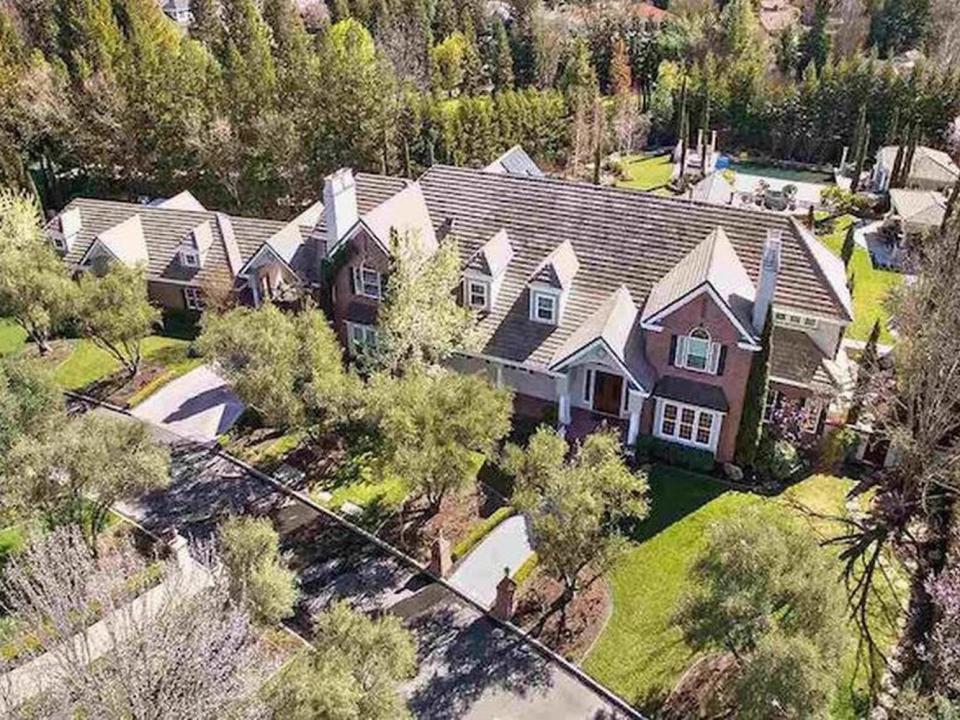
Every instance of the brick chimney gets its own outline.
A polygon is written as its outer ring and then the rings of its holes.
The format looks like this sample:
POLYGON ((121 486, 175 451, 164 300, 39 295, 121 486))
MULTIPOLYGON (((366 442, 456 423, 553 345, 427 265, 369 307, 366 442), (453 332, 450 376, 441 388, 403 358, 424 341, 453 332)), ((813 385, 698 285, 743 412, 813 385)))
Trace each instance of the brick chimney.
POLYGON ((452 565, 451 553, 449 540, 445 538, 442 532, 440 532, 431 547, 431 556, 429 567, 431 572, 440 577, 446 577, 449 575, 452 565))
POLYGON ((333 251, 346 234, 358 220, 358 213, 355 181, 351 169, 343 168, 327 176, 324 181, 323 202, 323 211, 326 233, 326 246, 328 252, 333 251))
POLYGON ((491 611, 494 616, 503 621, 509 621, 513 617, 515 610, 515 596, 517 587, 517 583, 510 577, 510 570, 508 566, 504 570, 504 575, 497 585, 497 590, 495 602, 491 611))
POLYGON ((756 332, 762 333, 768 313, 773 302, 779 273, 781 265, 781 230, 769 229, 765 242, 752 315, 752 323, 756 332))

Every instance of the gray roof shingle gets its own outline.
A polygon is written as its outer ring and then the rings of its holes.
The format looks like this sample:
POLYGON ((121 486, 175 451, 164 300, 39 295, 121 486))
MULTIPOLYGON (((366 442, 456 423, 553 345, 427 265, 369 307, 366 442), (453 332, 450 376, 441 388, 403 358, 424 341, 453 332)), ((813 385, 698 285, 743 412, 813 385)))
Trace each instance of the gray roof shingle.
POLYGON ((780 231, 783 241, 782 267, 775 298, 776 303, 841 321, 849 320, 849 312, 822 270, 808 239, 802 238, 792 219, 778 214, 698 203, 684 199, 664 198, 640 192, 545 178, 522 177, 447 166, 433 166, 419 179, 435 226, 452 220, 465 264, 498 230, 507 231, 514 254, 507 268, 495 305, 479 322, 483 353, 537 366, 547 366, 573 333, 623 284, 636 303, 643 303, 656 283, 718 227, 722 227, 751 282, 756 285, 764 244, 769 230, 780 231), (564 240, 570 240, 579 263, 559 327, 528 322, 527 281, 544 260, 564 240))

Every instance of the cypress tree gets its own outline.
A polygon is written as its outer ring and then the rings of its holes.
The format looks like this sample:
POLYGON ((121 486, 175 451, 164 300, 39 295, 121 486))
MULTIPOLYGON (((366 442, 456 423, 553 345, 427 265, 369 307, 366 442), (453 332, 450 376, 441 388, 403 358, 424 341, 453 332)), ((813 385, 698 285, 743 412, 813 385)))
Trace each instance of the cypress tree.
POLYGON ((870 375, 875 371, 878 358, 878 343, 881 332, 881 328, 879 318, 874 324, 857 363, 858 369, 855 396, 848 413, 847 420, 848 424, 856 424, 861 414, 863 406, 863 400, 862 395, 868 383, 870 375))
POLYGON ((189 31, 191 37, 206 44, 211 49, 219 46, 222 41, 222 34, 223 30, 220 18, 220 6, 218 0, 190 0, 190 10, 193 18, 189 31))
POLYGON ((513 60, 509 39, 501 18, 497 17, 494 22, 494 55, 492 65, 492 80, 496 91, 508 90, 512 88, 514 83, 513 60))
POLYGON ((475 95, 482 90, 486 83, 483 64, 477 44, 477 38, 472 19, 469 14, 464 14, 463 21, 463 33, 465 40, 463 59, 463 90, 466 95, 475 95))
POLYGON ((851 186, 851 190, 854 194, 859 190, 861 178, 866 160, 871 136, 871 126, 868 122, 865 127, 857 157, 857 161, 854 175, 851 186))
POLYGON ((747 382, 742 414, 736 442, 735 457, 737 464, 743 467, 749 467, 754 464, 761 434, 763 415, 767 400, 773 326, 772 310, 769 309, 760 340, 760 350, 754 353, 747 382))
POLYGON ((452 0, 436 0, 433 19, 433 36, 441 39, 446 38, 457 30, 457 26, 456 9, 452 0))
POLYGON ((629 93, 632 89, 632 77, 626 45, 622 37, 618 36, 614 41, 613 52, 610 64, 610 83, 611 89, 614 95, 619 95, 629 93))
POLYGON ((855 247, 855 224, 851 223, 847 230, 841 250, 841 258, 846 268, 848 266, 853 254, 855 247))

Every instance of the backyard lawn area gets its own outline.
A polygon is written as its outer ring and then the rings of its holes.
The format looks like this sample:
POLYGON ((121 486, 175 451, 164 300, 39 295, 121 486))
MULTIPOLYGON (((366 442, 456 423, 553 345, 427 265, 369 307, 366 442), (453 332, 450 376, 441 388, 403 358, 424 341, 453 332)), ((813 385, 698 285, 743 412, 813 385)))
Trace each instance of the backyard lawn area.
POLYGON ((673 167, 670 154, 660 156, 648 157, 635 155, 631 156, 625 156, 622 160, 622 165, 626 178, 617 183, 618 187, 623 187, 649 191, 665 186, 671 178, 673 167))
MULTIPOLYGON (((894 339, 887 326, 890 316, 884 302, 891 289, 898 287, 903 281, 903 275, 893 272, 875 269, 872 264, 867 250, 857 245, 851 258, 848 274, 852 272, 855 276, 853 299, 855 320, 847 329, 846 336, 852 339, 866 341, 875 321, 879 319, 881 324, 880 344, 892 344, 894 339)), ((845 215, 836 219, 832 230, 820 236, 821 241, 833 252, 839 256, 848 227, 857 220, 852 215, 845 215)))
POLYGON ((26 338, 26 333, 19 325, 8 319, 0 318, 0 357, 17 351, 24 346, 26 338))
MULTIPOLYGON (((613 615, 584 664, 584 670, 637 706, 649 711, 660 705, 696 656, 671 618, 687 581, 687 574, 704 543, 704 532, 711 523, 743 511, 748 506, 771 503, 808 523, 819 539, 833 533, 828 521, 812 521, 791 505, 790 500, 821 513, 840 515, 845 513, 844 495, 852 484, 849 480, 819 474, 803 481, 774 499, 732 491, 713 480, 672 468, 656 466, 650 476, 651 516, 638 528, 637 543, 619 563, 609 577, 613 600, 613 615)), ((854 720, 867 671, 856 672, 856 633, 852 628, 831 718, 854 720)), ((884 636, 892 641, 892 629, 884 636)))

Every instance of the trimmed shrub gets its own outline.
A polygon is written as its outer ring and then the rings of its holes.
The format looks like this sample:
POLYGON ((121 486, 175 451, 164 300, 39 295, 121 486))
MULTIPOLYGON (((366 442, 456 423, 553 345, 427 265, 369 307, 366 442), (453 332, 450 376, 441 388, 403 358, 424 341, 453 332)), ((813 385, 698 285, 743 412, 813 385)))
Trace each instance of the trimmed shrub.
POLYGON ((672 465, 696 472, 707 473, 712 471, 716 462, 714 454, 708 451, 671 442, 649 435, 641 435, 638 439, 636 445, 636 458, 641 464, 653 461, 657 461, 672 465))
POLYGON ((759 448, 757 460, 760 471, 772 479, 781 482, 788 481, 803 468, 803 461, 796 447, 788 441, 783 439, 778 440, 765 432, 759 448))

